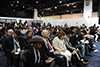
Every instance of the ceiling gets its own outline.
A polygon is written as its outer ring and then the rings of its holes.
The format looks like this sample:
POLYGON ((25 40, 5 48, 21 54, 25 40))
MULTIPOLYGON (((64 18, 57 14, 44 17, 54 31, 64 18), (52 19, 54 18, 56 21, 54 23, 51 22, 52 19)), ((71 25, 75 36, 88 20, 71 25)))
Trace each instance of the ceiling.
MULTIPOLYGON (((0 11, 1 9, 0 14, 2 16, 8 16, 11 14, 7 13, 10 11, 8 10, 13 11, 11 13, 19 11, 19 10, 23 12, 23 13, 29 11, 27 12, 31 12, 31 14, 35 12, 33 12, 35 7, 38 11, 38 16, 46 16, 57 15, 68 14, 75 13, 79 13, 83 12, 84 5, 83 7, 84 3, 84 0, 1 0, 0 5, 0 11)), ((93 12, 98 11, 99 5, 99 0, 93 0, 93 12)))

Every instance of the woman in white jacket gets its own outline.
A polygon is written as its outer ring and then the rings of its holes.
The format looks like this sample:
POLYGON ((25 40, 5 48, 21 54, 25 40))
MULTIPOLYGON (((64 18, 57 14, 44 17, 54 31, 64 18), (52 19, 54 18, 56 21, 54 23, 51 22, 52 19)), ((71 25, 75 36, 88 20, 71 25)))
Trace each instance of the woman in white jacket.
POLYGON ((71 62, 71 57, 72 55, 70 51, 68 50, 67 49, 65 45, 65 43, 63 39, 65 34, 65 32, 64 31, 60 31, 56 34, 58 35, 53 39, 52 44, 54 48, 58 51, 59 51, 60 54, 66 57, 67 62, 67 66, 69 67, 69 62, 71 62))

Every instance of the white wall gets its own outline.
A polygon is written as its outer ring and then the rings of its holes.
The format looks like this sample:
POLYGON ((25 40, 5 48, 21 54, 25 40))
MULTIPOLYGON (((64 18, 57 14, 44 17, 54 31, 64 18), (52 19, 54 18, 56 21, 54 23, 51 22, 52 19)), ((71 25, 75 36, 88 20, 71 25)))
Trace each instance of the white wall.
POLYGON ((55 26, 56 25, 64 25, 66 23, 69 25, 74 25, 74 26, 78 25, 82 25, 83 23, 87 25, 88 27, 94 25, 94 24, 98 25, 98 12, 94 12, 93 11, 92 16, 91 18, 83 18, 83 13, 69 14, 61 15, 53 16, 41 17, 43 18, 45 23, 48 24, 46 23, 51 22, 51 24, 55 26), (61 18, 62 18, 62 19, 61 20, 61 18))
MULTIPOLYGON (((43 19, 48 20, 61 19, 68 19, 79 18, 83 18, 83 13, 75 13, 73 14, 68 14, 60 15, 50 16, 42 17, 42 20, 43 19)), ((92 12, 92 17, 98 17, 98 12, 92 12)), ((37 17, 39 18, 37 19, 41 19, 41 18, 37 17)))
POLYGON ((50 20, 43 20, 44 23, 45 21, 46 25, 49 21, 52 25, 56 26, 57 25, 64 25, 66 22, 68 25, 75 26, 82 25, 84 23, 86 26, 87 24, 87 27, 93 26, 94 24, 98 25, 98 17, 93 17, 91 18, 81 18, 69 19, 62 19, 50 20))

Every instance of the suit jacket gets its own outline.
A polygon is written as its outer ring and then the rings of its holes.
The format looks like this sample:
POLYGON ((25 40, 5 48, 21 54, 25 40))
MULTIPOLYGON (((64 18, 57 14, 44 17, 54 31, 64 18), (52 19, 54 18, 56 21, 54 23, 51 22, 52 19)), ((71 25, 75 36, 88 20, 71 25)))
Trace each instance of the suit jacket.
POLYGON ((81 34, 79 34, 78 37, 78 41, 85 39, 83 38, 85 37, 81 34))
MULTIPOLYGON (((47 56, 52 57, 54 57, 54 52, 50 52, 49 47, 48 48, 47 43, 45 39, 43 37, 43 41, 44 41, 40 50, 44 52, 47 56)), ((52 45, 51 44, 51 46, 52 46, 52 45)))
POLYGON ((69 42, 75 47, 77 44, 78 46, 78 37, 76 37, 76 34, 73 34, 70 38, 69 42))
MULTIPOLYGON (((13 37, 11 36, 13 35, 9 36, 5 39, 4 45, 3 43, 3 50, 7 53, 11 54, 11 52, 14 48, 13 37)), ((20 47, 23 51, 23 47, 24 46, 20 45, 20 41, 19 43, 20 47)))
MULTIPOLYGON (((26 57, 27 62, 28 63, 24 65, 28 65, 24 67, 45 67, 46 66, 46 62, 42 62, 38 63, 35 64, 35 56, 33 48, 32 47, 29 49, 28 50, 25 57, 26 57)), ((41 55, 40 61, 45 61, 43 60, 47 59, 47 57, 43 52, 39 51, 40 53, 40 57, 41 55)))

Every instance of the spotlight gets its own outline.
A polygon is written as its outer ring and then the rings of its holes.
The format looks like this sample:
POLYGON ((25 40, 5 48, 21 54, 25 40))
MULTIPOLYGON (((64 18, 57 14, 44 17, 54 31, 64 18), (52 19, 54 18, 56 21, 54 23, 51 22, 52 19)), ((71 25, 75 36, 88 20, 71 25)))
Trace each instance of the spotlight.
POLYGON ((59 1, 59 3, 62 3, 62 1, 59 1))
POLYGON ((38 1, 35 2, 38 3, 38 1))
POLYGON ((54 8, 57 9, 57 7, 54 8))

